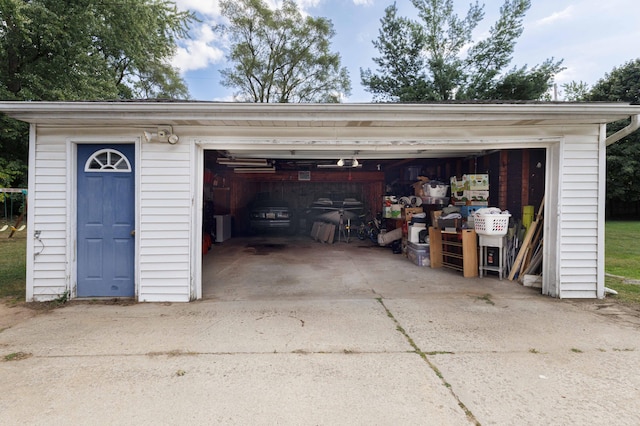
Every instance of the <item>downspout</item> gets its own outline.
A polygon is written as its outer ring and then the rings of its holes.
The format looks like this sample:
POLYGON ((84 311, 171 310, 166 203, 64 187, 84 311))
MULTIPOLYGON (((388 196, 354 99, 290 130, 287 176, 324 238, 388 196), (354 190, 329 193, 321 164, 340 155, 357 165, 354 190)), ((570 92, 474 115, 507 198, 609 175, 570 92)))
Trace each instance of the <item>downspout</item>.
POLYGON ((640 115, 635 115, 631 117, 631 122, 629 125, 610 136, 605 139, 605 145, 608 146, 616 142, 632 133, 637 130, 640 126, 640 115))

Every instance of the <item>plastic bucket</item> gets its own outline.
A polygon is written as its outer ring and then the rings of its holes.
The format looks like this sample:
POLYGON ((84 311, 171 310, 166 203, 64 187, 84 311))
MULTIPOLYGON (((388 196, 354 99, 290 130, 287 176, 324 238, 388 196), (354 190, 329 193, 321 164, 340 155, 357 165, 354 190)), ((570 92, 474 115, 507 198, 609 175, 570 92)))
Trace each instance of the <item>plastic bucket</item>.
POLYGON ((523 224, 527 230, 533 221, 534 207, 535 206, 529 205, 523 207, 523 215, 522 220, 523 224))

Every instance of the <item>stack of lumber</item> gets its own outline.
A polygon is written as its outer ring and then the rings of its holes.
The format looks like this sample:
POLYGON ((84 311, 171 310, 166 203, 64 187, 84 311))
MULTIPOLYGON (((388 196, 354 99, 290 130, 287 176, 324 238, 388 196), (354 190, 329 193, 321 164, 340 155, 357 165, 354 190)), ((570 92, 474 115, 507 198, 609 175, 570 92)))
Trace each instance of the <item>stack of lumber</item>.
POLYGON ((316 241, 326 243, 333 244, 335 234, 336 226, 333 224, 322 222, 314 222, 311 232, 311 237, 316 241))
POLYGON ((519 276, 521 283, 524 276, 535 273, 539 268, 542 262, 543 228, 543 217, 544 197, 535 219, 530 225, 524 238, 514 262, 511 266, 508 279, 512 281, 519 276))

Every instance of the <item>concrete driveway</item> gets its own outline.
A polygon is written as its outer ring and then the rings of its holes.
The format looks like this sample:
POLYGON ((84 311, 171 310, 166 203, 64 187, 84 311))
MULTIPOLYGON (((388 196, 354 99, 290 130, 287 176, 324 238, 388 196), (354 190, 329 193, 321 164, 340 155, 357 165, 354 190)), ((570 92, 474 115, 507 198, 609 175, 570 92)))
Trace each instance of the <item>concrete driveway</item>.
POLYGON ((76 303, 22 320, 0 332, 0 424, 184 424, 321 425, 348 424, 509 425, 640 424, 640 321, 638 313, 609 301, 559 301, 498 278, 465 279, 453 271, 418 267, 390 251, 353 242, 325 245, 307 240, 264 239, 250 240, 235 239, 220 245, 205 257, 205 300, 187 304, 132 304, 76 303))

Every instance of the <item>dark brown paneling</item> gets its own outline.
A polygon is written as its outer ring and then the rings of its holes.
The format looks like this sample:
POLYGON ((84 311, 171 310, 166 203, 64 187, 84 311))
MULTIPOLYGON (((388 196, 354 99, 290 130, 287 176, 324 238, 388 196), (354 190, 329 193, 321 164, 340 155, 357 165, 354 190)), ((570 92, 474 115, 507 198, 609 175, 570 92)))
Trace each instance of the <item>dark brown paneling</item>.
POLYGON ((507 151, 500 151, 500 157, 499 180, 498 206, 503 209, 507 206, 508 202, 508 178, 509 160, 509 156, 507 151))
POLYGON ((523 189, 522 182, 522 155, 521 150, 507 150, 508 163, 507 176, 507 190, 506 205, 502 208, 510 211, 515 218, 521 218, 522 206, 521 202, 523 189))
POLYGON ((384 192, 384 172, 367 172, 351 170, 341 170, 339 171, 311 171, 311 181, 298 181, 298 172, 279 172, 271 174, 240 174, 230 175, 232 191, 231 212, 235 225, 233 230, 237 233, 243 233, 247 228, 248 208, 259 192, 269 194, 273 197, 286 200, 299 218, 304 217, 312 203, 319 198, 328 198, 335 199, 354 198, 364 203, 365 212, 371 211, 373 215, 382 211, 382 199, 384 192))
POLYGON ((533 205, 536 213, 540 205, 545 193, 546 159, 546 149, 530 149, 529 152, 529 168, 528 205, 533 205))
POLYGON ((522 186, 520 205, 523 206, 528 205, 529 201, 530 176, 529 172, 530 164, 530 159, 529 150, 521 150, 522 158, 521 162, 522 166, 521 174, 522 186))

